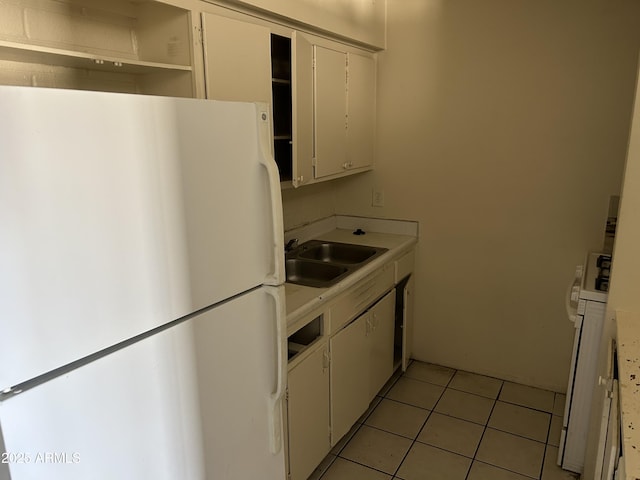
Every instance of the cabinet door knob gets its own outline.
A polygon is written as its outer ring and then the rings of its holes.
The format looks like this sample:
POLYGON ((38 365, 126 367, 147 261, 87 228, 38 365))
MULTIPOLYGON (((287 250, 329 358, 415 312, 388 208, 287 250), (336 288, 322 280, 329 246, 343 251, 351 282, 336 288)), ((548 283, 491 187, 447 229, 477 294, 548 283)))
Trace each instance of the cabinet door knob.
POLYGON ((343 165, 343 169, 345 169, 349 168, 349 163, 347 162, 346 161, 343 165))
POLYGON ((323 371, 328 369, 330 365, 330 358, 329 353, 326 349, 323 353, 323 361, 322 368, 323 366, 323 371))

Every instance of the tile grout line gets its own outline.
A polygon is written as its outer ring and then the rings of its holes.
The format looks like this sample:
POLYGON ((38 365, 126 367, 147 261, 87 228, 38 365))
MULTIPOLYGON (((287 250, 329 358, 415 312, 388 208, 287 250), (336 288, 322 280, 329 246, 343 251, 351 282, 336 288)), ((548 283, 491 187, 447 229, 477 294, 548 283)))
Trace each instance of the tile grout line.
POLYGON ((444 385, 419 378, 407 376, 407 372, 414 361, 412 360, 408 366, 407 371, 403 372, 399 368, 390 384, 383 387, 384 395, 375 395, 380 399, 374 407, 370 409, 366 415, 361 418, 358 426, 349 439, 334 455, 334 459, 327 468, 317 479, 323 479, 337 458, 350 462, 386 475, 391 475, 390 480, 399 479, 398 473, 416 443, 429 446, 447 452, 469 458, 471 462, 464 478, 468 480, 474 461, 532 479, 534 478, 512 470, 478 460, 476 457, 488 428, 521 438, 544 444, 542 461, 539 473, 535 480, 540 480, 544 471, 544 462, 550 446, 549 442, 552 426, 554 411, 542 410, 510 401, 499 400, 500 396, 503 391, 506 381, 501 379, 501 384, 495 397, 489 397, 476 393, 467 391, 450 386, 459 370, 443 366, 452 372, 450 376, 444 385), (453 452, 441 447, 417 440, 429 420, 448 389, 478 397, 491 399, 493 403, 486 421, 482 424, 457 417, 453 415, 442 414, 448 417, 466 421, 483 427, 482 434, 472 457, 468 457, 457 452, 453 452), (412 442, 394 472, 390 473, 369 465, 341 456, 341 454, 361 430, 363 425, 373 429, 403 438, 412 442), (549 415, 549 421, 546 434, 546 441, 541 441, 494 427, 488 425, 492 415, 497 407, 498 401, 537 412, 549 415), (373 415, 384 399, 389 401, 419 409, 429 413, 413 438, 364 423, 373 415), (443 388, 443 389, 431 409, 387 397, 391 391, 402 378, 408 379, 443 388))
POLYGON ((498 431, 536 442, 544 445, 542 461, 539 473, 535 480, 541 480, 544 469, 544 462, 547 450, 549 446, 548 442, 551 429, 551 421, 553 417, 553 412, 550 412, 503 400, 499 400, 500 394, 504 385, 504 381, 495 399, 493 408, 488 418, 481 438, 473 458, 473 461, 477 461, 497 468, 530 478, 534 478, 521 473, 517 472, 489 463, 476 459, 476 456, 487 429, 491 428, 494 430, 498 431), (544 443, 528 437, 503 430, 488 425, 493 411, 497 405, 498 401, 528 409, 534 411, 546 414, 550 416, 547 428, 547 434, 544 443))
MULTIPOLYGON (((434 404, 432 409, 429 410, 429 414, 425 420, 422 425, 402 459, 399 464, 392 476, 392 480, 401 477, 397 477, 399 471, 407 457, 417 441, 418 437, 433 413, 436 406, 444 394, 448 386, 458 370, 454 368, 453 373, 449 379, 444 387, 442 392, 434 404)), ((403 376, 407 373, 405 372, 402 376, 403 376)))
MULTIPOLYGON (((341 454, 348 445, 365 424, 366 420, 370 417, 383 400, 387 398, 386 395, 393 387, 397 383, 399 379, 403 377, 405 373, 401 373, 396 376, 394 372, 395 380, 393 377, 389 380, 393 380, 386 390, 384 396, 376 395, 376 397, 382 398, 377 404, 367 415, 362 418, 362 422, 355 422, 358 426, 349 439, 335 454, 336 459, 339 458, 385 474, 386 475, 390 474, 372 467, 341 456, 341 454)), ((318 478, 318 480, 322 480, 328 472, 335 461, 335 459, 328 468, 318 478)), ((376 428, 369 425, 365 425, 370 428, 376 428)), ((384 431, 381 428, 377 430, 384 431)), ((413 359, 409 364, 413 363, 413 359)), ((385 432, 389 434, 393 432, 385 432)), ((387 386, 385 385, 383 389, 387 386)))
POLYGON ((539 479, 542 479, 544 472, 545 463, 547 452, 549 445, 550 436, 551 432, 551 428, 553 421, 553 412, 555 405, 555 394, 554 396, 554 404, 552 408, 551 416, 549 422, 544 450, 543 453, 542 463, 539 474, 539 479))
MULTIPOLYGON (((345 457, 336 457, 339 458, 345 461, 352 463, 383 474, 386 475, 392 475, 387 472, 371 466, 359 462, 345 457)), ((324 472, 323 475, 324 476, 327 472, 324 472)), ((327 471, 329 470, 328 468, 327 471)))
POLYGON ((497 404, 498 399, 504 385, 504 380, 501 384, 493 403, 491 410, 484 425, 482 434, 473 455, 471 464, 469 468, 465 477, 465 480, 468 480, 469 475, 470 475, 473 464, 476 460, 477 455, 481 444, 487 430, 489 421, 497 404))
MULTIPOLYGON (((494 430, 509 434, 530 440, 533 440, 526 437, 492 427, 491 428, 488 424, 492 414, 498 402, 499 397, 502 390, 503 383, 495 399, 494 400, 494 404, 484 427, 483 433, 481 437, 473 457, 472 460, 472 467, 474 462, 478 462, 487 465, 509 472, 525 477, 533 479, 533 478, 518 472, 484 461, 482 461, 476 458, 481 443, 488 428, 490 428, 494 430)), ((470 468, 464 480, 467 480, 471 470, 470 468)), ((539 480, 541 476, 538 476, 535 480, 539 480)))
POLYGON ((539 478, 530 476, 516 471, 494 465, 485 461, 474 459, 474 462, 476 462, 493 467, 499 470, 506 472, 512 473, 519 476, 523 477, 529 480, 539 480, 539 478))

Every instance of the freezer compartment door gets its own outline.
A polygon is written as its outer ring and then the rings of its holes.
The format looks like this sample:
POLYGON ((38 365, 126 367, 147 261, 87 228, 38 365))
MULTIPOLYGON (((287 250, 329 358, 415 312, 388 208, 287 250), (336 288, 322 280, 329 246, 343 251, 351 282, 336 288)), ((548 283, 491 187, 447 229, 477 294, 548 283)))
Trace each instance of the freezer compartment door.
POLYGON ((284 379, 279 377, 278 346, 278 300, 282 294, 279 289, 258 289, 75 370, 33 388, 0 403, 0 422, 7 452, 26 454, 28 458, 9 457, 16 460, 9 465, 12 480, 41 479, 55 480, 116 479, 210 479, 243 480, 252 479, 283 480, 285 476, 284 454, 282 447, 274 455, 272 445, 273 425, 279 425, 279 420, 273 421, 274 396, 284 379))
POLYGON ((284 282, 281 199, 276 167, 269 153, 269 110, 253 104, 63 90, 0 86, 0 223, 3 227, 0 241, 0 390, 28 379, 264 283, 279 284, 284 282))

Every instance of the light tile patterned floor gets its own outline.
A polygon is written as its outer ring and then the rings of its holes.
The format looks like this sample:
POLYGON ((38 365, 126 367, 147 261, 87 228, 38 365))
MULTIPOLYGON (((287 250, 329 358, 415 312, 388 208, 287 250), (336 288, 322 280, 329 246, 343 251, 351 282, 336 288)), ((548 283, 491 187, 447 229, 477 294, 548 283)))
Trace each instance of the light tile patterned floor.
POLYGON ((564 403, 564 395, 475 374, 414 361, 403 375, 396 375, 383 389, 357 424, 334 448, 308 480, 532 480, 574 480, 576 476, 557 467, 556 463, 564 403))

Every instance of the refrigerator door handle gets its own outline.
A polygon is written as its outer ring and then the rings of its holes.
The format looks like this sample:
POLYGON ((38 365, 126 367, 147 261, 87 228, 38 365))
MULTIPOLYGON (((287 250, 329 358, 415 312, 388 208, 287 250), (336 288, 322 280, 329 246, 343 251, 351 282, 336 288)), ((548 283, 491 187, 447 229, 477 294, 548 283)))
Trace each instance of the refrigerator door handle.
POLYGON ((283 443, 283 409, 282 400, 286 386, 287 371, 286 344, 285 332, 286 314, 286 310, 284 300, 284 286, 277 287, 263 287, 274 300, 275 316, 275 322, 277 342, 277 350, 275 391, 269 396, 269 415, 270 445, 271 453, 276 454, 281 450, 283 443))
POLYGON ((261 165, 266 169, 269 185, 269 196, 271 209, 273 234, 272 241, 274 266, 274 271, 266 276, 264 284, 268 285, 279 285, 285 283, 284 250, 284 229, 282 203, 279 172, 270 148, 271 142, 271 137, 269 107, 267 103, 257 103, 257 112, 258 116, 260 161, 261 165))

